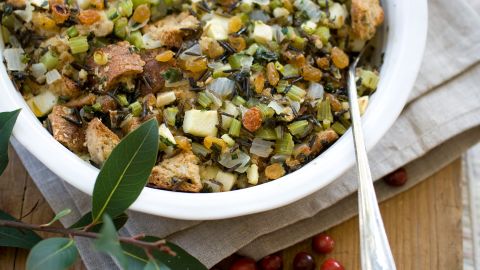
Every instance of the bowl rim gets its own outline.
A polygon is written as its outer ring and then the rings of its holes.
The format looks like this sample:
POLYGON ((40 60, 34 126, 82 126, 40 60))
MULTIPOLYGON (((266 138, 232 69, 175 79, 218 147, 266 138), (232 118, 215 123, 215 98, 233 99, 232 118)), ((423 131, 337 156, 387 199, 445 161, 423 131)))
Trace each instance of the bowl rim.
MULTIPOLYGON (((250 188, 222 193, 205 193, 199 194, 181 193, 145 188, 135 203, 130 206, 131 210, 164 217, 186 220, 209 220, 231 218, 266 211, 284 206, 314 193, 332 182, 355 163, 353 143, 350 128, 338 141, 318 157, 298 170, 274 181, 250 188), (331 169, 331 164, 335 164, 335 168, 331 169)), ((383 5, 387 8, 402 9, 391 14, 386 9, 386 19, 389 23, 387 30, 388 42, 385 48, 387 52, 382 70, 387 67, 389 72, 383 72, 378 89, 394 89, 389 91, 377 91, 362 120, 365 133, 367 150, 371 149, 394 123, 406 103, 420 68, 426 41, 428 21, 427 0, 405 0, 383 5), (387 95, 393 91, 396 95, 394 101, 387 95), (395 27, 391 27, 392 22, 396 23, 395 27), (389 51, 396 52, 392 55, 389 51)), ((0 86, 3 96, 0 100, 0 111, 12 110, 22 108, 12 135, 29 151, 48 168, 71 185, 87 194, 92 194, 98 169, 82 160, 59 143, 44 129, 15 88, 3 64, 0 67, 0 86)), ((4 57, 0 53, 0 60, 4 57)))

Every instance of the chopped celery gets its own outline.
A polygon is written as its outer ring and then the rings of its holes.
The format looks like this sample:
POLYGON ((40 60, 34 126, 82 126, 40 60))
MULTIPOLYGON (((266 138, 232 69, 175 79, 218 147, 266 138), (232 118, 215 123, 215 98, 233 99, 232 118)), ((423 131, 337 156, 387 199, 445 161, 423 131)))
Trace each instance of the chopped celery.
POLYGON ((117 9, 117 8, 112 6, 106 11, 106 15, 108 19, 114 22, 118 20, 120 18, 120 14, 117 9))
POLYGON ((307 129, 309 124, 307 120, 300 120, 302 121, 297 121, 290 124, 287 127, 291 133, 291 134, 296 135, 300 135, 304 133, 307 129))
POLYGON ((292 77, 299 76, 299 69, 296 67, 290 64, 288 64, 282 67, 284 68, 281 70, 279 70, 285 78, 286 77, 292 77))
POLYGON ((179 111, 180 110, 176 107, 169 107, 164 110, 164 118, 167 124, 171 126, 175 126, 176 121, 176 117, 179 111))
POLYGON ((302 101, 304 97, 305 97, 307 92, 298 86, 292 85, 290 88, 290 89, 286 95, 288 97, 292 100, 294 101, 298 101, 298 102, 302 101))
POLYGON ((376 89, 379 81, 379 76, 375 73, 371 71, 367 70, 360 69, 359 74, 359 78, 360 76, 362 86, 363 86, 369 89, 374 90, 376 89))
POLYGON ((120 14, 120 15, 128 17, 132 15, 133 11, 133 4, 131 0, 122 0, 118 5, 118 11, 120 14))
POLYGON ((291 155, 293 152, 294 146, 294 142, 291 134, 287 132, 283 135, 283 138, 278 140, 277 141, 275 147, 275 152, 276 154, 285 155, 291 155))
POLYGON ((332 126, 331 124, 331 127, 337 134, 342 135, 346 132, 346 128, 339 122, 335 122, 335 124, 334 122, 332 126))
POLYGON ((86 36, 76 36, 78 37, 70 38, 68 42, 69 42, 70 49, 72 53, 72 54, 76 54, 83 53, 88 51, 89 47, 88 41, 86 36))
POLYGON ((260 129, 256 131, 255 136, 265 140, 276 140, 277 138, 277 136, 275 131, 273 128, 269 128, 261 127, 260 129))
POLYGON ((259 108, 262 114, 263 119, 265 120, 273 117, 275 113, 275 112, 272 108, 267 106, 266 104, 260 103, 255 106, 258 108, 259 108))
POLYGON ((141 115, 143 108, 142 104, 138 101, 135 102, 129 105, 129 108, 132 114, 132 115, 137 117, 141 115))
POLYGON ((129 105, 129 103, 125 94, 120 94, 116 96, 118 103, 120 103, 121 106, 125 106, 124 107, 129 105))
POLYGON ((69 27, 66 31, 67 34, 70 38, 78 36, 79 33, 76 27, 74 26, 70 26, 72 27, 69 27))
POLYGON ((239 97, 238 95, 234 97, 232 101, 232 103, 238 106, 244 105, 246 103, 245 99, 243 99, 240 95, 239 97))
POLYGON ((287 88, 288 86, 289 88, 289 82, 285 80, 280 80, 278 84, 277 83, 277 87, 276 89, 278 93, 283 93, 287 88))
POLYGON ((247 52, 245 53, 251 56, 255 55, 255 54, 257 51, 259 47, 259 45, 255 43, 254 43, 251 45, 250 46, 245 52, 247 52))
POLYGON ((282 139, 284 135, 285 131, 284 133, 284 130, 282 126, 278 126, 275 128, 275 132, 277 140, 282 139))
POLYGON ((330 101, 328 98, 317 104, 317 120, 319 121, 323 121, 328 120, 326 121, 332 122, 333 120, 333 116, 331 110, 330 101))
POLYGON ((133 31, 135 32, 131 32, 129 36, 127 37, 127 41, 128 41, 137 48, 140 49, 144 47, 142 34, 141 33, 140 31, 133 31))
POLYGON ((210 99, 206 93, 202 92, 200 93, 199 94, 197 100, 200 105, 204 108, 206 108, 212 104, 212 100, 210 99))
POLYGON ((121 18, 115 21, 114 28, 114 34, 118 37, 123 39, 126 37, 127 33, 128 18, 122 17, 121 18))
POLYGON ((58 57, 55 53, 51 51, 47 51, 40 59, 40 62, 44 64, 44 65, 47 69, 48 70, 54 69, 57 65, 59 61, 58 57))
POLYGON ((316 35, 319 37, 323 44, 323 45, 327 44, 331 36, 329 28, 325 26, 321 26, 316 29, 315 34, 316 35))
POLYGON ((229 134, 232 136, 237 137, 240 135, 241 123, 240 121, 236 119, 232 119, 229 130, 229 134))

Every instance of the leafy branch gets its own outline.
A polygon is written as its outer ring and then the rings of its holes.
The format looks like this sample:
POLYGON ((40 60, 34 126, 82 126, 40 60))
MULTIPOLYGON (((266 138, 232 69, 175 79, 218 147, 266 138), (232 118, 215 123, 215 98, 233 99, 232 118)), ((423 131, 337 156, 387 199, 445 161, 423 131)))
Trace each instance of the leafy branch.
MULTIPOLYGON (((158 152, 158 124, 156 119, 150 119, 123 138, 112 152, 100 171, 95 183, 92 199, 92 211, 81 218, 69 228, 50 227, 54 222, 72 212, 68 209, 61 211, 47 224, 38 225, 22 223, 4 212, 0 211, 0 246, 5 246, 31 249, 27 262, 27 270, 42 269, 57 270, 66 269, 74 263, 78 255, 75 241, 72 237, 81 237, 94 239, 94 250, 110 254, 123 269, 206 269, 199 261, 174 244, 153 236, 140 235, 131 237, 118 236, 118 230, 128 221, 128 216, 124 213, 139 196, 146 184, 156 160, 158 152), (50 238, 43 240, 35 231, 40 231, 60 234, 65 237, 50 238)), ((19 111, 0 113, 0 175, 8 163, 8 143, 19 111)))

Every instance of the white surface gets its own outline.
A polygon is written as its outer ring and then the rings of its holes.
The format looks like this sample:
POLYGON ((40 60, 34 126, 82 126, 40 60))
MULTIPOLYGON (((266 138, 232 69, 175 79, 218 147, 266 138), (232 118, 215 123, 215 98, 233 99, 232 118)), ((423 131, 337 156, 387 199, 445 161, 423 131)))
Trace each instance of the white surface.
MULTIPOLYGON (((278 180, 251 188, 225 193, 199 194, 176 193, 145 188, 136 202, 132 205, 131 209, 145 213, 181 219, 198 220, 218 219, 251 214, 283 206, 300 199, 324 187, 344 172, 354 163, 354 153, 350 130, 341 139, 320 156, 299 170, 278 180)), ((375 145, 399 115, 406 101, 415 80, 421 61, 425 44, 427 25, 427 0, 385 1, 388 42, 386 49, 379 88, 364 116, 364 128, 367 140, 366 145, 369 150, 375 145)), ((88 194, 92 193, 98 170, 80 159, 53 139, 31 112, 20 95, 14 88, 8 77, 4 66, 0 64, 0 87, 2 95, 0 102, 0 111, 23 108, 14 130, 14 137, 51 170, 73 186, 88 194)))

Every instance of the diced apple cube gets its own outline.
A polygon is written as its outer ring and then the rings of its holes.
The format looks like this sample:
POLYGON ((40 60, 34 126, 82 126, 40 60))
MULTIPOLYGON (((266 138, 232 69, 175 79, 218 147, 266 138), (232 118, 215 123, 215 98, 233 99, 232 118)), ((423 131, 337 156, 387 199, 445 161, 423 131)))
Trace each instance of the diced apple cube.
POLYGON ((233 187, 237 179, 237 175, 236 174, 220 171, 216 174, 215 180, 223 185, 222 191, 230 191, 233 187))
POLYGON ((174 91, 168 91, 170 92, 161 93, 157 95, 157 107, 163 107, 169 104, 170 104, 176 100, 176 96, 174 91))
POLYGON ((44 116, 50 112, 57 103, 58 99, 58 97, 53 94, 53 93, 49 91, 46 91, 42 93, 27 100, 27 103, 31 109, 35 116, 40 117, 44 116))
POLYGON ((214 15, 213 18, 206 23, 205 29, 207 33, 207 36, 216 40, 224 40, 228 39, 228 35, 229 19, 227 18, 216 15, 214 15))
POLYGON ((256 42, 262 43, 266 43, 273 40, 273 28, 270 26, 260 21, 256 21, 258 22, 255 22, 255 26, 253 34, 253 38, 254 38, 256 42))
POLYGON ((217 111, 208 111, 194 110, 190 110, 185 112, 184 120, 183 125, 183 131, 192 135, 202 137, 212 136, 215 137, 218 131, 217 126, 219 124, 217 111))

